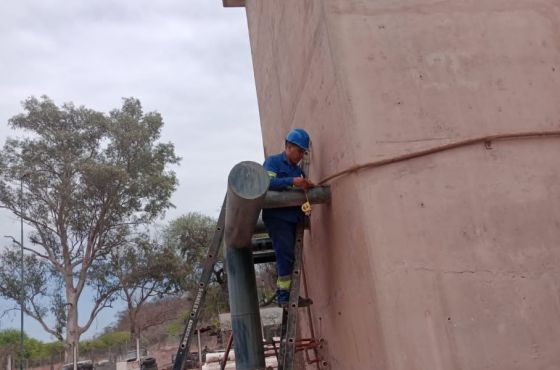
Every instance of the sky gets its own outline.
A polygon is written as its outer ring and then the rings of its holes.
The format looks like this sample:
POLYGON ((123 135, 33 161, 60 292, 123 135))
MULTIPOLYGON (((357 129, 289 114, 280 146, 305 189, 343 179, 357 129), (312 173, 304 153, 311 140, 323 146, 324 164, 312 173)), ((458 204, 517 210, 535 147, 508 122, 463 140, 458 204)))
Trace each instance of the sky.
MULTIPOLYGON (((228 172, 237 163, 244 160, 263 161, 263 152, 245 8, 223 8, 221 0, 23 0, 0 2, 0 142, 2 146, 6 138, 22 135, 8 128, 8 118, 22 112, 21 102, 29 96, 47 95, 59 105, 67 101, 106 113, 121 106, 123 97, 139 98, 145 111, 159 111, 165 120, 161 141, 174 143, 176 154, 184 159, 175 169, 180 184, 172 198, 175 208, 167 212, 161 224, 188 212, 195 211, 216 217, 225 193, 228 172)), ((115 315, 122 306, 117 304, 115 308, 104 310, 83 338, 93 337, 114 321, 115 315)), ((19 235, 19 221, 5 211, 0 213, 0 235, 19 235)), ((27 334, 43 341, 54 340, 27 316, 24 328, 27 334)), ((0 318, 0 330, 11 327, 19 328, 19 311, 0 318)), ((0 311, 12 307, 13 303, 0 300, 0 311)), ((84 297, 79 310, 88 310, 89 297, 84 297)), ((1 237, 0 248, 5 247, 9 241, 1 237)))

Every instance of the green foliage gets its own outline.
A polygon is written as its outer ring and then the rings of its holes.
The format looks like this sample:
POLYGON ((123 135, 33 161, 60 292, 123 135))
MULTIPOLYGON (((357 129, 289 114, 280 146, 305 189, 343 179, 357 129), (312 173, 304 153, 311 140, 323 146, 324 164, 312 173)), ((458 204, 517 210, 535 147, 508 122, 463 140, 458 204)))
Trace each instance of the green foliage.
MULTIPOLYGON (((224 313, 229 311, 227 292, 226 294, 219 285, 215 284, 208 288, 204 304, 201 311, 198 323, 202 326, 210 325, 215 327, 219 327, 219 314, 224 313)), ((185 310, 180 313, 178 317, 170 323, 166 325, 166 334, 171 337, 176 337, 182 334, 184 330, 186 322, 189 316, 190 312, 189 310, 185 310)))
POLYGON ((90 340, 80 341, 80 351, 87 353, 93 350, 104 350, 121 346, 126 343, 130 340, 129 333, 122 331, 118 332, 109 332, 90 340))
POLYGON ((206 324, 217 326, 219 313, 229 312, 229 305, 227 292, 220 286, 213 285, 209 287, 201 314, 200 319, 201 323, 208 323, 206 324))
MULTIPOLYGON (((24 358, 31 360, 47 359, 53 356, 57 356, 64 351, 64 346, 62 342, 58 341, 45 343, 33 338, 29 338, 24 332, 24 358)), ((124 330, 119 332, 111 332, 103 334, 93 339, 80 342, 80 351, 87 353, 96 350, 104 350, 121 346, 129 342, 129 333, 124 330)), ((0 348, 5 348, 14 353, 19 353, 20 337, 20 331, 13 329, 0 330, 0 348)))
POLYGON ((28 338, 28 339, 24 341, 24 357, 31 359, 35 359, 40 358, 44 356, 44 343, 36 339, 32 338, 28 338))
POLYGON ((169 337, 177 337, 182 334, 182 333, 184 329, 184 320, 176 320, 166 325, 166 332, 169 337))
POLYGON ((163 317, 143 314, 143 307, 149 300, 179 293, 183 284, 185 273, 184 265, 179 255, 170 247, 161 243, 157 238, 151 238, 147 235, 139 235, 116 253, 112 253, 111 260, 113 265, 112 269, 117 272, 121 291, 121 298, 127 302, 127 316, 131 339, 138 337, 143 330, 160 323, 163 317))
MULTIPOLYGON (((21 331, 20 331, 16 329, 6 329, 0 331, 0 347, 3 347, 9 345, 19 345, 21 336, 21 331)), ((24 340, 28 338, 26 334, 24 332, 24 340)))
MULTIPOLYGON (((194 296, 198 289, 198 283, 216 227, 216 220, 212 218, 193 211, 170 222, 168 226, 164 231, 164 242, 178 252, 182 256, 185 269, 183 288, 194 296)), ((221 255, 214 267, 212 278, 207 290, 205 302, 198 322, 216 325, 218 318, 218 314, 228 311, 227 283, 224 268, 224 259, 221 255)), ((184 323, 189 312, 185 312, 186 317, 178 319, 167 327, 168 335, 179 335, 184 328, 184 323)))
MULTIPOLYGON (((61 340, 74 341, 87 330, 100 310, 111 303, 119 286, 109 256, 111 252, 129 242, 132 229, 159 216, 171 205, 170 198, 177 184, 176 175, 166 167, 179 162, 172 144, 158 142, 163 122, 159 112, 144 113, 139 100, 132 98, 124 99, 121 107, 106 114, 69 103, 58 106, 47 97, 38 98, 32 97, 23 102, 24 112, 9 119, 11 127, 27 135, 22 138, 8 139, 0 153, 0 207, 6 208, 18 217, 22 217, 32 230, 28 238, 33 245, 26 250, 26 283, 25 287, 26 313, 40 322, 47 331, 61 340), (80 316, 86 318, 85 325, 78 327, 77 316, 78 301, 86 285, 93 290, 94 306, 91 312, 80 312, 80 316), (64 338, 65 329, 76 333, 74 338, 64 338), (49 315, 55 318, 55 326, 45 319, 49 315)), ((17 254, 14 248, 7 248, 0 256, 0 296, 18 301, 21 296, 18 281, 17 254)))
MULTIPOLYGON (((49 280, 56 281, 58 277, 55 271, 51 269, 47 261, 36 256, 28 254, 24 256, 25 276, 24 285, 25 297, 33 297, 44 294, 56 294, 57 288, 56 284, 48 284, 49 280)), ((20 248, 14 244, 5 248, 0 257, 0 294, 7 296, 12 296, 20 302, 21 290, 20 261, 20 248)), ((30 301, 26 299, 24 302, 26 311, 35 309, 39 315, 45 315, 49 312, 46 307, 42 307, 38 305, 34 308, 29 306, 30 301)))
POLYGON ((103 348, 116 347, 125 344, 129 341, 129 334, 125 331, 121 331, 117 332, 112 332, 106 333, 97 338, 97 339, 102 347, 103 348))
POLYGON ((64 351, 64 347, 63 343, 59 341, 54 341, 56 342, 51 342, 45 343, 43 347, 44 355, 43 357, 49 357, 57 355, 64 351))
MULTIPOLYGON (((30 360, 34 360, 44 358, 48 358, 63 352, 63 344, 59 341, 55 342, 45 343, 33 338, 29 338, 24 332, 24 348, 23 357, 30 360)), ((20 331, 15 329, 8 329, 0 331, 0 348, 5 348, 19 355, 20 337, 20 331)))
MULTIPOLYGON (((164 231, 164 243, 182 255, 184 265, 186 266, 183 289, 192 292, 196 290, 200 274, 213 237, 216 225, 216 220, 212 218, 196 212, 192 212, 171 221, 164 231)), ((216 264, 213 281, 221 285, 225 285, 225 281, 223 271, 223 258, 219 258, 216 264)))
POLYGON ((165 295, 180 292, 181 283, 184 279, 184 270, 182 261, 172 248, 159 242, 159 240, 151 238, 145 234, 140 234, 124 246, 112 254, 112 271, 118 271, 118 276, 121 289, 126 289, 128 294, 133 296, 137 292, 135 303, 139 303, 138 299, 147 299, 153 296, 157 296, 161 298, 165 295))

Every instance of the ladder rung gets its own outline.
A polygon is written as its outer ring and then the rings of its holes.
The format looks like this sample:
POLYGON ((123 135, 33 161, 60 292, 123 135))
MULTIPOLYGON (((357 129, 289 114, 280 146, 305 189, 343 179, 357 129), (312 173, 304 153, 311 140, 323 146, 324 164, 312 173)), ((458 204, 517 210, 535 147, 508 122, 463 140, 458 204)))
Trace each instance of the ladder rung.
POLYGON ((276 258, 274 250, 265 250, 261 251, 253 252, 253 258, 254 264, 258 264, 274 262, 276 261, 276 258))
POLYGON ((293 370, 296 344, 298 306, 300 282, 301 274, 300 274, 302 255, 304 226, 302 221, 297 227, 295 248, 294 253, 295 259, 294 263, 291 283, 289 304, 287 310, 284 310, 282 321, 282 333, 281 346, 279 358, 279 370, 293 370))

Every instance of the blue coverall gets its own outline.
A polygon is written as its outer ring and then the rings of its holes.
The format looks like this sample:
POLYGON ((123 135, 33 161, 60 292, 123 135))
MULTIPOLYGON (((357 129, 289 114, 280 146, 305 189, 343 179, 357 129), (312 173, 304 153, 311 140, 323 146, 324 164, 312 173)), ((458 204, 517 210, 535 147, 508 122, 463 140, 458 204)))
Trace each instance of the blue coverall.
MULTIPOLYGON (((294 248, 297 224, 303 217, 303 213, 299 207, 285 207, 285 208, 263 209, 263 221, 272 240, 273 246, 275 251, 278 277, 277 282, 277 299, 279 305, 287 304, 289 300, 289 293, 294 261, 294 248)), ((286 190, 293 188, 292 178, 296 177, 300 177, 304 174, 299 166, 291 164, 287 158, 284 152, 268 157, 265 161, 263 166, 267 171, 270 177, 270 181, 269 190, 279 191, 286 190)))

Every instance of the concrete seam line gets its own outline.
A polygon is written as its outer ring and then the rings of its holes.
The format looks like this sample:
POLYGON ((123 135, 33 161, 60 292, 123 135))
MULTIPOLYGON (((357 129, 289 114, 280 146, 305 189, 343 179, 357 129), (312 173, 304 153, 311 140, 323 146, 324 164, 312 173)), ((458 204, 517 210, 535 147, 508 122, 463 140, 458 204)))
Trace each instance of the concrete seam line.
POLYGON ((466 139, 414 152, 402 154, 397 156, 376 161, 369 162, 353 166, 328 176, 318 182, 319 186, 334 179, 366 168, 375 168, 428 155, 461 147, 475 144, 489 142, 497 140, 508 140, 528 138, 554 136, 560 136, 560 130, 556 130, 554 131, 544 131, 526 132, 503 134, 498 134, 466 139))

